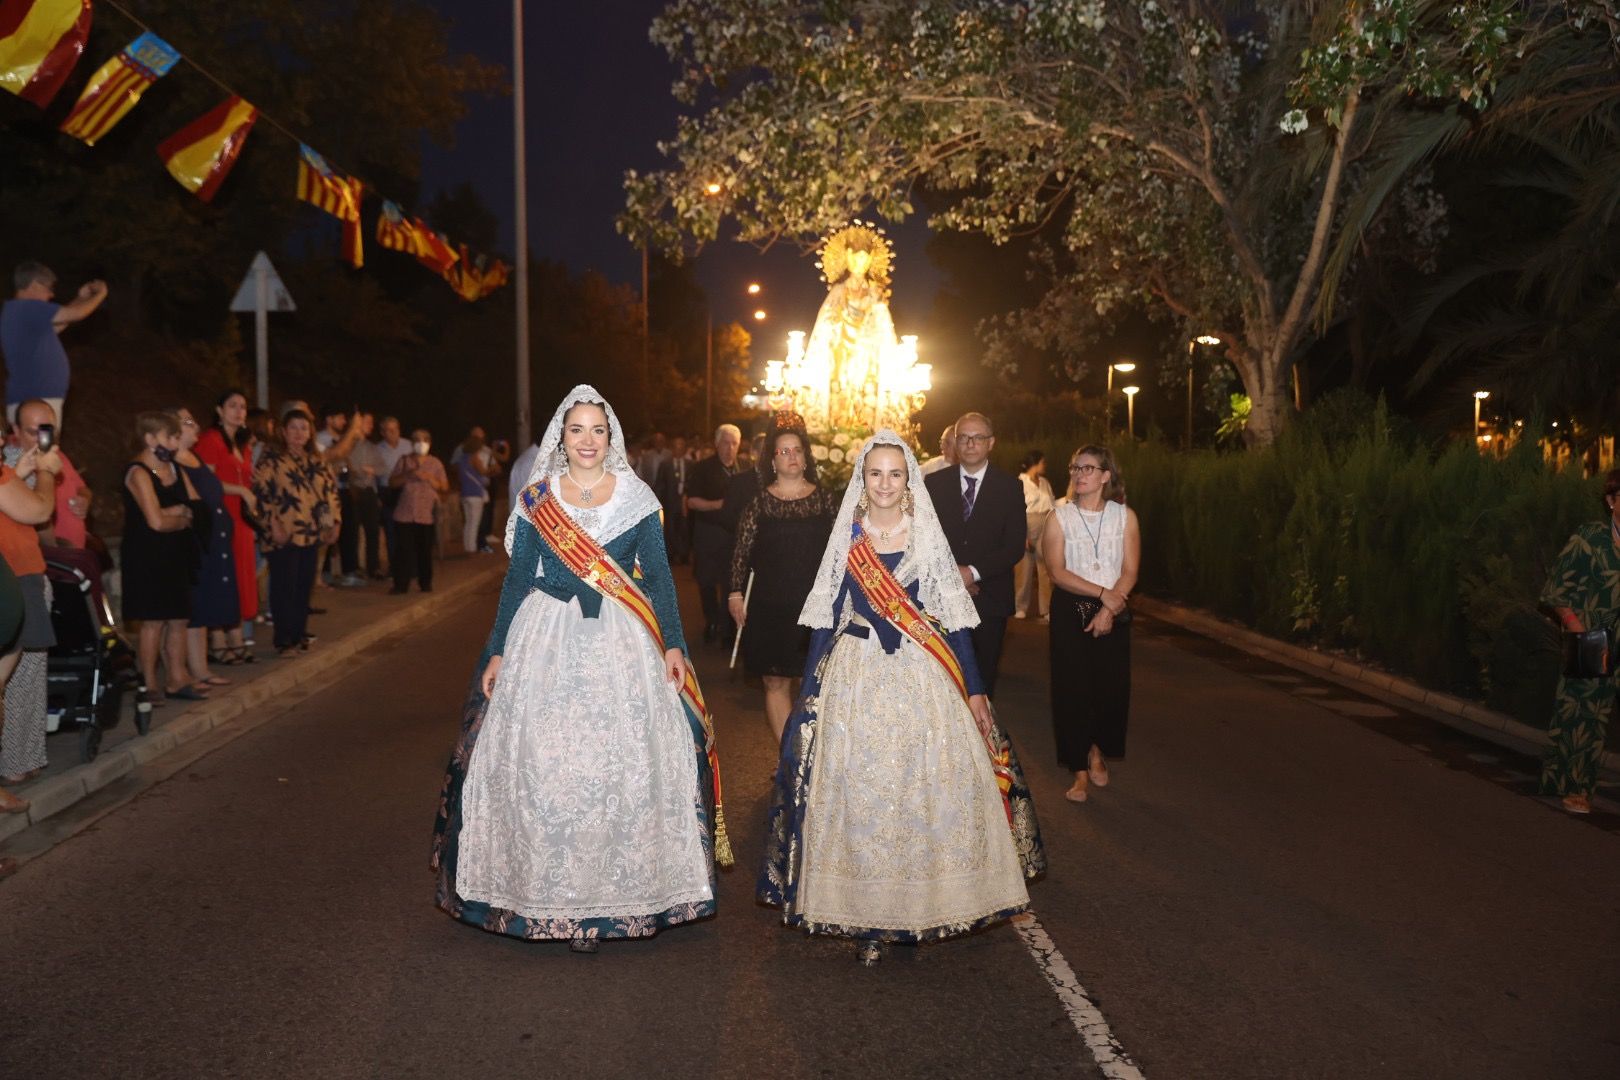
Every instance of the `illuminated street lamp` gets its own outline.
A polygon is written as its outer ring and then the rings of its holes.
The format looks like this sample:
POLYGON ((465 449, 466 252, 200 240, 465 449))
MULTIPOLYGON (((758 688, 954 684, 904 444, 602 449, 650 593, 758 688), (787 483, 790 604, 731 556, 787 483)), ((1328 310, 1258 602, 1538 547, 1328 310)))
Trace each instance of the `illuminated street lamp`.
POLYGON ((722 192, 723 186, 718 182, 710 181, 705 188, 706 193, 710 196, 717 196, 722 192))
POLYGON ((1112 429, 1112 389, 1114 372, 1118 371, 1124 375, 1134 371, 1136 366, 1133 362, 1121 362, 1109 365, 1107 376, 1107 387, 1105 399, 1105 429, 1111 433, 1112 429))
POLYGON ((1197 336, 1188 344, 1187 387, 1185 444, 1185 449, 1191 450, 1193 441, 1194 391, 1194 372, 1193 359, 1196 347, 1200 345, 1208 346, 1221 344, 1221 340, 1218 336, 1205 334, 1197 336))
POLYGON ((762 287, 758 282, 748 284, 746 292, 750 295, 758 295, 762 291, 762 287))
POLYGON ((1490 391, 1477 390, 1473 393, 1474 403, 1474 432, 1477 444, 1480 440, 1481 414, 1481 403, 1490 396, 1490 391))
POLYGON ((764 321, 767 317, 767 312, 763 309, 757 309, 753 314, 753 318, 757 321, 764 321))
POLYGON ((1128 435, 1134 441, 1134 398, 1140 391, 1140 386, 1131 385, 1123 387, 1122 392, 1127 396, 1128 406, 1128 435))

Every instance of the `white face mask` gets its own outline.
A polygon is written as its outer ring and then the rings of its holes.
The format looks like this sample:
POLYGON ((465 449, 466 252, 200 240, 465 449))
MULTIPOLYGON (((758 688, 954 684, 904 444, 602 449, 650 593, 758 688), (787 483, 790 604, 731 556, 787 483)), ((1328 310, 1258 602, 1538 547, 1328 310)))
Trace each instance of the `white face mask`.
POLYGON ((413 442, 412 446, 415 453, 421 456, 426 456, 430 448, 430 443, 425 440, 418 440, 413 442))

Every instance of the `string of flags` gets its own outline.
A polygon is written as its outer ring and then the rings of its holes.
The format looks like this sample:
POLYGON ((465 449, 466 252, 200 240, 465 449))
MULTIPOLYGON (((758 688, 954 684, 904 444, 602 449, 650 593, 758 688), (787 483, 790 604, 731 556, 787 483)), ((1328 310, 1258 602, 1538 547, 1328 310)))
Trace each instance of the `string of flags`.
MULTIPOLYGON (((92 0, 0 0, 0 88, 45 109, 59 92, 85 50, 92 20, 92 0)), ((141 27, 142 33, 94 73, 59 129, 92 147, 136 107, 143 93, 182 60, 198 67, 112 0, 101 0, 141 27)), ((235 93, 158 144, 158 154, 168 172, 180 185, 205 202, 211 200, 230 173, 261 114, 255 106, 235 93)), ((394 201, 383 199, 374 236, 380 247, 412 256, 448 283, 458 296, 470 302, 481 299, 508 283, 509 269, 502 260, 473 255, 464 244, 455 246, 419 218, 408 218, 394 201)), ((363 266, 362 199, 368 187, 361 179, 338 172, 314 148, 299 142, 296 195, 342 223, 341 257, 357 270, 363 266)), ((267 122, 285 134, 290 134, 272 119, 267 122)))

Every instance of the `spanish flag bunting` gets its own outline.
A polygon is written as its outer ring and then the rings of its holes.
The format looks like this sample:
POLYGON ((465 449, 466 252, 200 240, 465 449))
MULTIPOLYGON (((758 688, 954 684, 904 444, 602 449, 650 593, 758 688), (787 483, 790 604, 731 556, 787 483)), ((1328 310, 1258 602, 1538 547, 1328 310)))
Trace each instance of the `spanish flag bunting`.
POLYGON ((306 145, 300 145, 297 195, 299 199, 311 203, 344 223, 342 248, 343 258, 358 270, 363 264, 360 205, 363 185, 359 179, 337 175, 318 153, 306 145))
POLYGON ((244 143, 258 116, 257 109, 239 97, 232 96, 160 144, 158 151, 170 173, 179 183, 204 201, 210 201, 234 165, 244 143))
POLYGON ((59 90, 84 50, 91 24, 91 0, 0 0, 0 87, 42 108, 47 106, 59 90))
POLYGON ((180 58, 179 52, 151 32, 143 34, 100 68, 91 78, 71 112, 61 126, 61 130, 92 146, 124 117, 137 103, 146 89, 169 71, 180 58))

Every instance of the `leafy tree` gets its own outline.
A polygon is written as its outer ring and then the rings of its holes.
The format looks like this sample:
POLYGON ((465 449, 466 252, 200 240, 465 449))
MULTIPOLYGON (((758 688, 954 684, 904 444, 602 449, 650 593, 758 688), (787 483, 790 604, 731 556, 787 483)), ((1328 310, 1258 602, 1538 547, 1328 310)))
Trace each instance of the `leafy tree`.
POLYGON ((1342 6, 1282 1, 1225 8, 1198 0, 846 0, 813 4, 776 0, 674 0, 651 30, 682 68, 676 96, 703 109, 662 148, 674 163, 662 172, 627 175, 626 232, 669 248, 714 240, 728 217, 745 241, 805 240, 868 207, 890 220, 909 216, 919 187, 953 196, 933 225, 982 233, 998 241, 1048 225, 1062 226, 1050 261, 1051 291, 1002 330, 1069 355, 1119 313, 1146 299, 1185 334, 1218 333, 1254 404, 1246 430, 1251 441, 1270 442, 1286 420, 1291 366, 1319 328, 1324 277, 1347 201, 1362 199, 1362 223, 1373 217, 1406 172, 1381 192, 1362 189, 1371 164, 1398 153, 1380 134, 1418 98, 1455 127, 1489 104, 1494 84, 1539 24, 1534 13, 1504 0, 1383 0, 1342 6))

